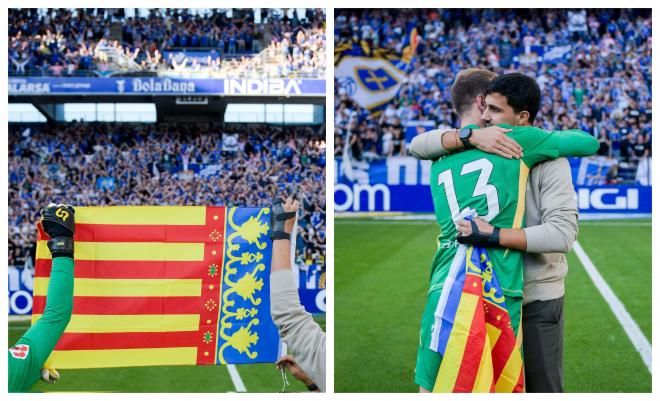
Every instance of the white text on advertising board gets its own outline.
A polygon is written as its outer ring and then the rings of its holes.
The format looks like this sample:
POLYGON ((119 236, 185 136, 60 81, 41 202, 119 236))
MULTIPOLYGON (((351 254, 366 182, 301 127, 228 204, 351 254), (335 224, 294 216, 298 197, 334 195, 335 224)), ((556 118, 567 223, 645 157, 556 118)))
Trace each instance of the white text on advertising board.
POLYGON ((325 289, 318 292, 315 298, 316 307, 322 312, 326 312, 326 291, 325 289))
POLYGON ((360 184, 355 184, 351 187, 345 184, 335 184, 335 210, 340 212, 349 211, 376 211, 376 202, 379 196, 382 201, 382 211, 390 211, 390 191, 389 187, 383 184, 370 185, 360 184), (361 204, 361 194, 366 194, 367 203, 366 210, 364 210, 361 204), (345 201, 336 201, 337 194, 345 196, 345 201))
POLYGON ((580 210, 592 209, 599 210, 635 210, 639 209, 639 191, 635 188, 579 188, 577 192, 578 206, 580 210))
POLYGON ((228 95, 289 95, 294 94, 298 95, 302 94, 299 82, 295 80, 273 79, 226 79, 224 82, 224 93, 228 95))
MULTIPOLYGON (((132 92, 155 93, 195 93, 195 82, 191 81, 174 81, 170 79, 157 80, 152 78, 146 79, 135 78, 131 80, 132 92)), ((116 81, 118 92, 122 93, 125 89, 123 81, 116 81)))
POLYGON ((34 269, 26 268, 19 269, 13 266, 8 266, 8 274, 9 314, 21 315, 30 314, 32 309, 33 301, 32 290, 33 292, 33 277, 34 269))
POLYGON ((13 95, 16 94, 37 94, 50 93, 50 83, 36 83, 28 82, 24 80, 10 80, 9 85, 9 93, 13 95))

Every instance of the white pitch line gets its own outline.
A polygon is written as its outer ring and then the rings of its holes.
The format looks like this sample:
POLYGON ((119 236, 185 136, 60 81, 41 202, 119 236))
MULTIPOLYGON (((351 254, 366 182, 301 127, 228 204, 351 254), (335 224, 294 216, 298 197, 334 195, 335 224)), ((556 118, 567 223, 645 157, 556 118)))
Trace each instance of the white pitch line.
POLYGON ((642 227, 640 226, 648 227, 652 226, 651 222, 606 222, 595 220, 587 220, 585 221, 580 221, 579 224, 581 226, 599 226, 597 227, 604 226, 635 226, 642 227))
POLYGON ((604 279, 577 240, 573 248, 589 276, 596 286, 600 293, 606 301, 631 341, 634 347, 640 355, 648 370, 651 374, 651 358, 652 352, 651 345, 625 307, 604 279))
POLYGON ((226 365, 232 381, 235 388, 237 392, 247 392, 247 390, 236 367, 232 364, 227 364, 229 365, 226 365))
POLYGON ((9 315, 8 318, 9 322, 30 322, 32 317, 31 314, 29 315, 9 315))
POLYGON ((31 326, 11 326, 10 328, 9 326, 9 331, 20 331, 20 330, 24 331, 30 327, 31 326))
POLYGON ((365 220, 357 221, 337 220, 334 225, 381 225, 386 224, 409 225, 424 225, 428 226, 430 225, 429 221, 413 220, 402 220, 398 221, 392 220, 365 220))

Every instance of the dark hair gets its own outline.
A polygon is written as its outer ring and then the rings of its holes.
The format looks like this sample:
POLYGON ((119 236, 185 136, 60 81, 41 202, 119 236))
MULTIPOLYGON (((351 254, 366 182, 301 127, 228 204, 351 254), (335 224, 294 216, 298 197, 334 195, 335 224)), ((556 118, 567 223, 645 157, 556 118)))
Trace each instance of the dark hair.
POLYGON ((486 87, 485 94, 497 93, 507 98, 507 104, 513 108, 514 112, 518 113, 526 110, 529 114, 529 123, 533 122, 540 108, 541 96, 541 92, 539 87, 534 78, 520 73, 512 73, 499 76, 491 81, 486 87))
POLYGON ((488 84, 497 74, 491 71, 479 68, 470 68, 459 72, 451 88, 451 100, 454 110, 459 116, 469 110, 476 97, 483 94, 488 84))

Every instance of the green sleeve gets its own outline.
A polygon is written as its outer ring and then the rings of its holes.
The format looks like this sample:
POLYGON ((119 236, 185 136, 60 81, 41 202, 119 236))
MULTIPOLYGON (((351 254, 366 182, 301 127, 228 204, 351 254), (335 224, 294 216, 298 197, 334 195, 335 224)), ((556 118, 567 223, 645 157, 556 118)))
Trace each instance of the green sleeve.
POLYGON ((523 149, 523 155, 522 159, 528 167, 532 167, 536 164, 545 160, 569 156, 583 157, 592 155, 596 153, 599 147, 599 143, 597 139, 584 131, 578 130, 554 131, 547 131, 539 128, 528 126, 505 126, 508 128, 512 128, 511 137, 519 143, 523 149))
POLYGON ((12 375, 20 379, 19 391, 26 391, 40 378, 40 371, 63 333, 71 318, 73 305, 74 273, 74 262, 72 258, 66 257, 53 258, 47 294, 45 310, 40 319, 18 340, 17 344, 28 344, 30 349, 29 365, 23 367, 24 372, 10 372, 10 383, 12 375))
POLYGON ((568 130, 566 131, 555 131, 552 133, 558 137, 558 147, 559 157, 573 156, 578 157, 584 157, 594 155, 598 150, 600 146, 598 139, 583 131, 579 130, 568 130))

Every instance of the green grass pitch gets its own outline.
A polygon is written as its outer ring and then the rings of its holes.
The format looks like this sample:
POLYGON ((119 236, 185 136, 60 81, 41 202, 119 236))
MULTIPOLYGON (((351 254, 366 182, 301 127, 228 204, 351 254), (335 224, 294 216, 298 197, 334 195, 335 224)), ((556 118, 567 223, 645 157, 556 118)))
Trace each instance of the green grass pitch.
MULTIPOLYGON (((30 392, 192 392, 208 393, 215 392, 232 392, 236 391, 226 366, 157 366, 155 367, 138 367, 126 368, 61 370, 61 379, 54 385, 39 380, 32 388, 30 392)), ((279 370, 272 364, 255 364, 251 365, 235 365, 248 392, 280 392, 283 387, 283 381, 279 370)), ((8 335, 9 347, 15 343, 29 326, 29 322, 10 322, 8 335)), ((286 392, 307 392, 305 386, 287 373, 289 385, 286 392)), ((314 318, 325 330, 325 315, 319 315, 314 318)))
MULTIPOLYGON (((391 221, 348 218, 335 220, 335 392, 415 392, 419 389, 414 383, 414 370, 419 334, 419 326, 428 284, 430 262, 436 246, 437 226, 433 221, 391 221)), ((585 271, 576 255, 572 252, 568 255, 569 271, 566 281, 564 344, 564 387, 566 392, 651 392, 651 376, 611 310, 585 271)), ((647 339, 651 340, 651 220, 624 220, 620 221, 581 221, 578 240, 604 278, 640 327, 647 339)))

